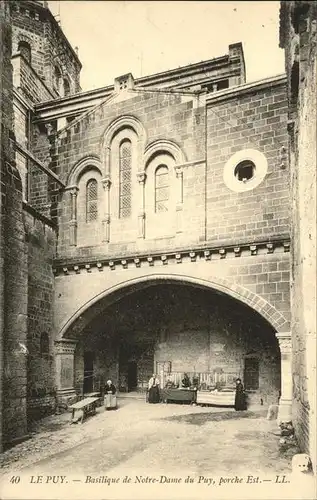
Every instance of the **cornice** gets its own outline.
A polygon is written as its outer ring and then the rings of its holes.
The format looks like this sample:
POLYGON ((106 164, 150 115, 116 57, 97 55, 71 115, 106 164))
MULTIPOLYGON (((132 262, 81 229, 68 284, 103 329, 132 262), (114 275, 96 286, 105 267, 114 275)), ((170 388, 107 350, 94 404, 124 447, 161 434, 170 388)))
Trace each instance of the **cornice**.
POLYGON ((195 63, 189 65, 183 66, 162 72, 142 77, 136 80, 136 84, 145 85, 154 85, 158 81, 161 83, 169 80, 178 77, 184 73, 186 76, 190 75, 194 75, 198 73, 204 72, 208 69, 218 69, 219 66, 229 65, 231 60, 230 61, 229 55, 225 55, 208 60, 195 63))
MULTIPOLYGON (((36 105, 35 109, 38 115, 38 121, 45 121, 71 115, 77 112, 80 113, 84 112, 88 109, 97 105, 114 93, 114 85, 109 85, 99 89, 95 89, 71 95, 66 97, 44 102, 36 105)), ((153 87, 153 91, 157 90, 164 91, 177 91, 178 85, 180 88, 177 92, 182 93, 182 89, 188 83, 176 83, 166 87, 155 89, 155 85, 171 82, 183 75, 190 76, 202 73, 202 78, 206 71, 217 70, 221 67, 232 66, 235 62, 235 58, 230 58, 228 54, 208 60, 195 63, 181 67, 135 79, 135 90, 146 90, 147 87, 153 87)), ((240 74, 240 72, 233 68, 232 70, 221 76, 216 75, 212 78, 216 82, 221 78, 227 78, 236 74, 240 74)), ((201 81, 209 81, 210 78, 201 81)))
POLYGON ((279 239, 262 241, 263 242, 246 243, 235 245, 206 245, 198 247, 184 248, 177 250, 165 252, 150 252, 139 254, 130 254, 113 257, 82 257, 60 258, 55 259, 53 265, 53 269, 55 276, 63 276, 76 274, 107 271, 145 267, 151 267, 159 265, 178 264, 187 262, 210 261, 243 257, 272 254, 278 252, 288 253, 290 250, 290 241, 289 237, 279 239))
POLYGON ((244 84, 236 86, 211 94, 206 96, 206 102, 207 106, 222 101, 231 99, 245 94, 257 92, 260 90, 282 85, 286 85, 287 81, 287 76, 284 74, 271 77, 267 78, 254 82, 244 84))

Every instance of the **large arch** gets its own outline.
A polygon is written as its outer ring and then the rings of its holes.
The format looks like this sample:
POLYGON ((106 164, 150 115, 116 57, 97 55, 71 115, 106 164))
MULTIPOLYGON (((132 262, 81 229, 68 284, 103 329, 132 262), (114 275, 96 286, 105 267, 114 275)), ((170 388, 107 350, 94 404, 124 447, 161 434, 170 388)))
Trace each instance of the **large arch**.
MULTIPOLYGON (((78 320, 82 327, 85 322, 84 316, 89 310, 93 312, 93 306, 97 307, 101 300, 108 298, 110 304, 118 300, 126 294, 130 294, 139 289, 161 283, 177 283, 185 285, 190 285, 223 293, 245 304, 253 309, 257 312, 279 333, 289 331, 289 323, 283 315, 272 305, 263 298, 240 285, 236 284, 225 278, 215 277, 211 277, 205 279, 189 276, 174 274, 166 274, 161 273, 146 275, 123 281, 101 292, 81 306, 64 324, 57 336, 57 341, 67 337, 69 331, 78 320)), ((91 319, 91 315, 87 314, 87 322, 91 319)))
POLYGON ((157 272, 122 281, 104 290, 82 304, 72 316, 62 326, 56 339, 56 351, 57 383, 59 396, 72 397, 76 394, 74 385, 75 375, 78 371, 75 367, 75 353, 77 344, 83 346, 82 341, 91 342, 91 337, 81 336, 89 330, 89 326, 110 306, 136 292, 158 285, 167 284, 193 287, 211 291, 235 300, 248 307, 262 317, 271 328, 272 334, 278 346, 280 355, 280 374, 279 421, 290 421, 292 403, 291 394, 291 357, 290 353, 291 339, 289 328, 289 323, 282 313, 260 296, 225 278, 210 276, 206 279, 193 276, 157 272), (69 373, 68 377, 63 381, 63 366, 66 362, 69 373))

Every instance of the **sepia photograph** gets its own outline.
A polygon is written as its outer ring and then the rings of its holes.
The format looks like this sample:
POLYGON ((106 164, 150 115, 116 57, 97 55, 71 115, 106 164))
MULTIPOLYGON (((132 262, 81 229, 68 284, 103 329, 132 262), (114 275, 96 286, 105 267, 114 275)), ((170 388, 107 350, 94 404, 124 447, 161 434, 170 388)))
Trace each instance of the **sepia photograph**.
POLYGON ((268 1, 0 0, 0 116, 1 120, 0 247, 0 499, 7 500, 311 500, 317 499, 316 384, 316 343, 317 1, 268 1))

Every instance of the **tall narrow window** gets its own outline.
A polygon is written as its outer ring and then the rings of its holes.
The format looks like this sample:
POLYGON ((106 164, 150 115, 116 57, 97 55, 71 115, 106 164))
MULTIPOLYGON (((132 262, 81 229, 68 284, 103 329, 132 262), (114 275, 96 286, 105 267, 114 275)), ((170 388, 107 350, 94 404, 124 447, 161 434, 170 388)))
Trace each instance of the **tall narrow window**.
POLYGON ((55 89, 59 94, 60 90, 61 74, 61 73, 60 69, 56 66, 54 69, 54 70, 53 84, 55 89))
POLYGON ((87 222, 91 222, 97 220, 98 212, 98 185, 96 180, 95 179, 91 179, 87 182, 86 191, 86 220, 87 222))
POLYGON ((64 96, 68 96, 70 93, 70 86, 69 81, 65 78, 63 81, 64 96))
POLYGON ((31 64, 31 48, 30 44, 24 41, 20 41, 18 46, 18 50, 25 59, 31 64))
POLYGON ((169 191, 169 173, 168 169, 166 165, 161 165, 156 169, 155 176, 155 212, 164 212, 168 211, 169 191))
POLYGON ((130 140, 125 140, 121 142, 119 149, 119 218, 128 218, 131 214, 131 181, 132 147, 130 140))

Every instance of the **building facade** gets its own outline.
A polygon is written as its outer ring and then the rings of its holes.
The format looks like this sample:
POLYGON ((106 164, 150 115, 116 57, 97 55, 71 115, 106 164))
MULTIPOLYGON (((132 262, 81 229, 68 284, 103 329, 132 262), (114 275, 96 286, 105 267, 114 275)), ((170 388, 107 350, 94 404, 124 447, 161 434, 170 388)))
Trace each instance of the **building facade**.
POLYGON ((316 304, 316 175, 317 168, 316 159, 317 102, 316 98, 317 42, 317 7, 315 2, 281 2, 280 19, 280 46, 285 49, 285 64, 288 81, 288 98, 289 104, 288 123, 291 182, 292 246, 292 326, 293 352, 293 421, 301 448, 310 454, 314 470, 316 470, 316 304))
POLYGON ((242 43, 230 44, 227 54, 214 59, 137 79, 130 73, 115 78, 112 85, 81 93, 79 78, 81 64, 45 2, 15 1, 2 3, 4 24, 13 41, 7 41, 6 66, 12 72, 11 91, 14 120, 6 125, 11 134, 11 174, 18 171, 13 216, 9 199, 3 201, 3 267, 5 290, 1 314, 5 326, 1 335, 4 346, 2 425, 5 446, 26 435, 28 420, 40 411, 54 407, 56 399, 70 400, 99 388, 109 376, 122 391, 142 390, 155 370, 163 385, 168 377, 178 384, 185 373, 198 378, 201 388, 232 387, 237 376, 242 377, 251 403, 279 403, 279 420, 292 420, 292 353, 290 283, 291 214, 287 124, 288 120, 287 78, 283 75, 247 84, 242 43), (7 61, 11 50, 11 68, 7 61))

